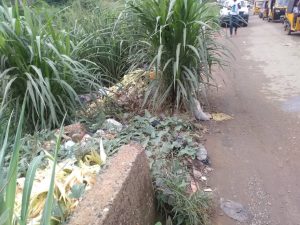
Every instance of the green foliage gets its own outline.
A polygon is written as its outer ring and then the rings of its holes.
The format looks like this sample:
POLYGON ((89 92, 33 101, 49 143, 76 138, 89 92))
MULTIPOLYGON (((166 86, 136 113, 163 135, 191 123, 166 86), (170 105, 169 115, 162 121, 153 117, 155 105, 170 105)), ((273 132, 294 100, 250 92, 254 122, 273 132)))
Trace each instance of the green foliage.
POLYGON ((139 28, 144 37, 147 56, 151 63, 149 69, 154 69, 156 73, 156 78, 150 85, 146 98, 147 101, 156 109, 170 104, 177 108, 183 105, 188 109, 192 104, 192 98, 198 98, 203 87, 211 81, 211 66, 216 63, 220 63, 219 60, 222 54, 222 48, 217 42, 214 36, 218 28, 218 17, 210 10, 211 4, 204 1, 186 0, 137 0, 130 3, 132 12, 136 15, 141 26, 139 28))
POLYGON ((187 184, 183 178, 184 176, 183 174, 173 173, 165 174, 163 175, 165 176, 156 178, 156 194, 160 209, 164 211, 166 214, 171 216, 174 224, 193 225, 203 225, 210 224, 209 218, 212 206, 210 197, 201 190, 196 191, 196 192, 191 194, 187 194, 187 184))
POLYGON ((67 112, 67 118, 68 120, 79 104, 78 92, 89 92, 93 89, 98 88, 99 79, 93 73, 95 69, 95 65, 85 60, 82 62, 76 60, 75 54, 76 50, 79 46, 72 42, 70 36, 66 31, 58 29, 50 18, 45 20, 46 16, 38 16, 31 11, 29 7, 23 6, 21 11, 17 5, 13 7, 0 6, 0 51, 1 55, 0 68, 0 99, 2 99, 1 110, 5 107, 14 108, 17 116, 20 108, 20 103, 26 101, 25 114, 26 128, 36 129, 56 127, 67 112), (28 91, 28 95, 24 94, 28 91))
MULTIPOLYGON (((8 140, 9 131, 11 124, 11 117, 7 124, 5 134, 1 135, 0 144, 1 142, 0 153, 0 178, 1 176, 0 185, 0 223, 6 225, 18 224, 23 225, 27 225, 28 212, 30 201, 31 192, 36 171, 39 166, 43 156, 39 156, 33 159, 28 167, 25 180, 24 185, 22 196, 21 210, 21 214, 19 218, 16 218, 14 214, 14 210, 16 195, 17 180, 17 176, 19 168, 20 153, 21 145, 21 139, 23 127, 26 102, 24 101, 22 105, 21 114, 19 117, 19 120, 15 137, 12 149, 12 154, 8 168, 4 164, 4 158, 7 153, 9 147, 8 140)), ((45 206, 46 210, 52 211, 52 205, 48 203, 51 201, 47 199, 45 206)), ((57 153, 60 146, 58 140, 54 158, 54 163, 57 158, 57 153)), ((50 185, 50 189, 53 189, 54 181, 50 185)), ((50 224, 50 220, 49 222, 42 223, 46 225, 50 224)), ((53 167, 55 168, 55 162, 53 167)), ((57 139, 60 140, 60 137, 57 139)))
POLYGON ((55 150, 53 160, 52 170, 51 175, 49 187, 47 194, 47 196, 41 220, 41 224, 45 224, 46 225, 51 224, 52 214, 52 213, 54 206, 54 192, 55 180, 56 170, 56 166, 58 159, 58 153, 61 146, 61 139, 63 132, 63 122, 60 129, 60 133, 58 138, 57 138, 55 150))
POLYGON ((109 155, 114 154, 120 146, 133 142, 137 142, 145 148, 149 161, 156 191, 156 196, 159 207, 164 216, 169 217, 167 224, 172 224, 205 225, 209 224, 209 216, 212 205, 210 196, 200 190, 192 194, 188 194, 187 191, 191 181, 190 172, 188 167, 185 163, 185 159, 190 158, 194 159, 199 145, 192 137, 195 132, 199 132, 193 125, 178 118, 174 117, 162 119, 156 117, 152 117, 147 111, 144 117, 138 116, 134 117, 127 128, 124 129, 117 137, 112 140, 104 140, 104 147, 109 155))
POLYGON ((114 83, 117 81, 136 66, 134 54, 137 50, 135 42, 135 38, 131 31, 134 28, 130 28, 127 19, 128 19, 126 15, 122 13, 124 6, 117 2, 112 1, 80 0, 75 0, 66 8, 59 13, 57 19, 62 21, 63 27, 72 27, 72 36, 81 42, 81 48, 78 48, 76 52, 79 58, 84 58, 93 62, 98 65, 99 73, 107 75, 108 82, 106 84, 114 83))
POLYGON ((85 189, 85 185, 83 184, 76 184, 72 187, 71 192, 71 193, 70 197, 73 198, 79 199, 84 193, 85 189))
MULTIPOLYGON (((15 137, 13 145, 12 154, 12 158, 9 164, 6 174, 1 174, 1 177, 4 177, 4 180, 1 179, 0 192, 0 215, 7 214, 6 220, 8 225, 12 224, 14 211, 14 207, 16 194, 17 179, 18 165, 19 156, 21 144, 21 138, 23 127, 24 116, 25 106, 25 100, 22 105, 22 108, 19 122, 18 123, 17 131, 15 137)), ((7 147, 8 141, 9 127, 12 120, 9 120, 4 138, 0 154, 1 154, 0 159, 0 171, 5 171, 3 164, 3 160, 7 147)), ((22 202, 24 208, 28 208, 29 201, 25 202, 22 202)), ((25 189, 31 189, 29 187, 25 189)))
POLYGON ((52 4, 64 4, 68 2, 68 0, 45 0, 47 3, 52 4))
POLYGON ((189 134, 192 129, 192 125, 184 122, 182 120, 175 117, 167 118, 165 120, 161 120, 156 117, 151 117, 149 114, 149 117, 145 116, 146 117, 137 116, 132 119, 129 126, 120 133, 118 135, 115 139, 109 140, 104 141, 105 149, 108 154, 112 154, 116 152, 121 145, 127 144, 132 141, 138 142, 144 147, 149 154, 150 158, 150 164, 153 164, 154 157, 157 163, 158 162, 168 156, 177 156, 181 157, 190 156, 193 158, 195 157, 195 151, 198 145, 189 134), (194 154, 190 155, 186 154, 186 149, 193 149, 194 154), (158 123, 155 127, 152 125, 158 123))

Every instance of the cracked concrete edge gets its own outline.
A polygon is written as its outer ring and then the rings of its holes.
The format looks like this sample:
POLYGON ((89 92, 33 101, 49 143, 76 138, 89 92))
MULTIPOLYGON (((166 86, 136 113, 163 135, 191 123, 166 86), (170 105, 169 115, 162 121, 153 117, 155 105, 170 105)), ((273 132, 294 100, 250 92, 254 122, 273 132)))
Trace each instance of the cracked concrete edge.
POLYGON ((95 185, 85 194, 84 198, 76 209, 69 221, 68 225, 154 225, 156 217, 154 194, 147 156, 141 146, 134 144, 130 144, 122 147, 119 151, 108 163, 108 167, 105 171, 98 175, 95 185))

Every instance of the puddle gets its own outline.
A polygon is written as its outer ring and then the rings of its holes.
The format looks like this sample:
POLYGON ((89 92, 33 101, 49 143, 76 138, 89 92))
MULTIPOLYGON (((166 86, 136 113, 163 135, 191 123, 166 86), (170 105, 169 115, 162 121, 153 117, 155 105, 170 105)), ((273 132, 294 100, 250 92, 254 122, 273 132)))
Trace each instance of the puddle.
POLYGON ((282 105, 282 109, 285 111, 290 112, 300 112, 300 96, 296 96, 291 98, 290 98, 285 101, 282 105))

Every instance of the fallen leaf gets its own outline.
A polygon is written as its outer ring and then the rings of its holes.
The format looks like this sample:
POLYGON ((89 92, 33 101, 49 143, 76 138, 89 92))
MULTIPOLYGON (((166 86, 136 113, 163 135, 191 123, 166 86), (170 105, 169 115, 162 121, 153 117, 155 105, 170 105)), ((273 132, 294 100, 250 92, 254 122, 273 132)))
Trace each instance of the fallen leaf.
POLYGON ((216 121, 221 121, 230 120, 234 118, 224 113, 213 113, 212 115, 212 119, 216 121))

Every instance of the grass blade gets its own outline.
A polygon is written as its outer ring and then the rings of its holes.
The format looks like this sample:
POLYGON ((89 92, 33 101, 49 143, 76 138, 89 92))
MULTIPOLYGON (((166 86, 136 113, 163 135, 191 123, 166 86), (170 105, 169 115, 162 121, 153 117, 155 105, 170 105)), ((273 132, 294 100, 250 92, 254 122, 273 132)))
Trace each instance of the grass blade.
POLYGON ((39 156, 35 158, 34 158, 32 162, 30 164, 27 172, 26 175, 24 187, 22 195, 22 204, 20 221, 20 225, 26 225, 27 223, 28 211, 30 203, 30 198, 33 184, 35 176, 36 171, 41 162, 43 158, 43 156, 39 156))
POLYGON ((24 100, 22 107, 21 113, 19 119, 18 125, 15 138, 14 140, 12 158, 9 165, 8 174, 8 181, 6 189, 6 206, 9 211, 8 214, 8 221, 12 221, 13 219, 14 208, 16 191, 17 181, 18 163, 19 159, 19 155, 21 144, 21 138, 23 126, 25 107, 26 103, 24 100))
POLYGON ((0 225, 5 225, 8 219, 9 215, 9 211, 7 208, 0 216, 0 225))
POLYGON ((43 225, 49 225, 51 222, 51 217, 53 208, 54 198, 53 199, 54 189, 55 179, 56 171, 56 167, 58 155, 58 152, 60 148, 61 144, 61 139, 63 132, 63 122, 60 129, 60 133, 57 139, 56 144, 55 152, 53 160, 53 164, 50 183, 49 189, 47 195, 46 201, 42 216, 41 223, 43 225))

